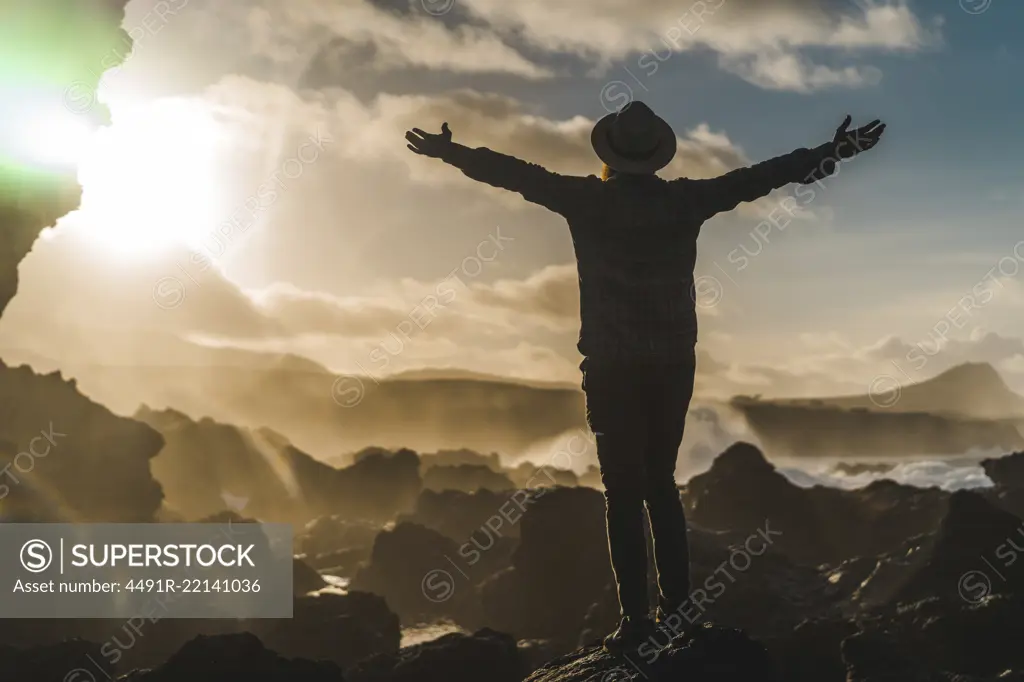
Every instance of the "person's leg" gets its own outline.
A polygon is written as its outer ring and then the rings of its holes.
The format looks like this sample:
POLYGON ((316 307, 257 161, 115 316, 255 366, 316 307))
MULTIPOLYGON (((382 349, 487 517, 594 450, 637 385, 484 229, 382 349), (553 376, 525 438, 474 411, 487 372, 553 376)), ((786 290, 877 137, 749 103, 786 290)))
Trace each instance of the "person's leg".
POLYGON ((647 551, 643 523, 643 454, 646 438, 646 423, 638 394, 637 378, 628 367, 604 362, 598 363, 589 358, 580 366, 584 371, 583 387, 586 397, 588 423, 595 435, 602 480, 605 488, 606 518, 610 558, 617 585, 621 614, 632 619, 646 619, 649 614, 646 585, 647 569, 647 551))
POLYGON ((690 590, 689 556, 685 515, 675 479, 676 461, 684 430, 685 418, 693 392, 694 364, 686 360, 678 366, 662 367, 656 370, 652 386, 652 404, 648 416, 649 441, 645 454, 645 474, 644 493, 653 537, 659 590, 659 605, 666 611, 676 610, 686 599, 690 590))

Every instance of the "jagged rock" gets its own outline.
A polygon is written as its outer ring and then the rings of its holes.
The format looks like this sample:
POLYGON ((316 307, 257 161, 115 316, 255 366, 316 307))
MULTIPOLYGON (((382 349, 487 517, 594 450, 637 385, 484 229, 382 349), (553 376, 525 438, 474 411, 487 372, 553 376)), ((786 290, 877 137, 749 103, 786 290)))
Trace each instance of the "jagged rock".
POLYGON ((0 645, 0 668, 3 679, 13 682, 77 682, 90 679, 89 677, 70 677, 73 671, 85 671, 94 675, 98 672, 93 661, 101 660, 99 644, 79 639, 73 639, 48 645, 22 649, 0 645))
POLYGON ((1018 559, 1019 547, 1024 548, 1024 526, 1019 518, 996 507, 980 495, 969 491, 957 491, 950 496, 946 514, 936 532, 911 538, 899 549, 879 558, 876 568, 854 595, 854 599, 864 608, 912 602, 936 596, 953 600, 980 598, 990 594, 1007 594, 1013 591, 1012 583, 998 578, 998 564, 1006 563, 1004 570, 1018 559))
POLYGON ((315 557, 326 553, 349 549, 366 548, 368 552, 381 529, 379 525, 347 520, 338 515, 320 516, 307 524, 301 534, 296 538, 298 550, 310 557, 315 557))
POLYGON ((344 577, 352 577, 361 563, 369 560, 375 538, 381 529, 379 525, 360 522, 349 522, 336 515, 319 517, 308 523, 302 534, 296 538, 296 547, 310 566, 318 570, 344 577))
POLYGON ((351 582, 351 588, 382 595, 393 610, 400 615, 403 624, 410 625, 449 616, 463 623, 474 623, 478 600, 475 590, 476 582, 486 577, 486 573, 473 569, 455 541, 432 530, 416 524, 401 523, 392 530, 383 532, 377 536, 369 563, 361 568, 351 582))
POLYGON ((452 633, 422 644, 404 648, 395 654, 381 654, 365 660, 346 671, 346 679, 350 682, 425 682, 431 680, 443 680, 447 682, 477 682, 482 679, 497 682, 520 682, 524 672, 515 640, 509 636, 486 628, 471 635, 452 633))
POLYGON ((153 464, 154 474, 167 487, 168 505, 192 518, 223 510, 233 498, 246 501, 246 511, 266 520, 297 523, 305 523, 321 515, 339 514, 354 520, 365 519, 383 523, 408 510, 420 490, 419 461, 415 453, 404 449, 393 455, 372 454, 343 469, 337 469, 319 461, 295 447, 284 437, 267 428, 251 429, 216 422, 208 418, 196 421, 174 410, 154 411, 143 406, 135 416, 164 433, 166 445, 153 464))
POLYGON ((523 462, 507 473, 517 488, 550 487, 555 486, 574 487, 580 485, 579 479, 573 471, 545 465, 539 466, 531 462, 523 462))
POLYGON ((150 473, 150 462, 164 443, 159 433, 142 423, 116 415, 82 395, 73 380, 66 380, 57 372, 40 376, 27 366, 12 368, 0 363, 0 438, 8 444, 0 449, 4 457, 0 467, 5 467, 2 515, 5 520, 52 522, 71 519, 80 522, 150 522, 161 505, 162 490, 150 473))
POLYGON ((884 480, 876 481, 860 490, 846 491, 820 486, 801 488, 791 483, 769 463, 759 449, 748 443, 736 443, 718 456, 709 471, 696 476, 687 483, 684 494, 689 520, 711 529, 732 530, 760 527, 767 520, 782 534, 778 539, 778 547, 796 562, 812 565, 827 563, 835 564, 861 556, 878 554, 896 548, 910 536, 935 530, 944 511, 948 493, 937 489, 922 490, 884 480))
POLYGON ((433 466, 427 469, 423 476, 423 488, 439 491, 446 490, 456 490, 470 493, 480 490, 503 491, 514 489, 515 485, 507 475, 494 471, 487 466, 479 465, 464 464, 455 466, 433 466))
POLYGON ((321 589, 328 584, 317 571, 302 560, 296 558, 293 561, 293 588, 295 596, 300 596, 321 589))
POLYGON ((973 605, 959 599, 930 598, 860 622, 861 631, 845 639, 842 644, 842 654, 849 682, 896 682, 896 680, 966 682, 985 680, 1024 680, 1024 657, 1015 626, 1024 615, 1024 598, 993 596, 973 605))
POLYGON ((1011 488, 1024 488, 1024 452, 1016 452, 997 458, 982 459, 981 465, 985 473, 996 485, 1011 488))
POLYGON ((387 522, 412 509, 421 490, 420 467, 419 459, 414 451, 403 449, 390 456, 380 454, 367 456, 349 466, 339 470, 339 485, 334 494, 341 495, 334 507, 335 512, 351 519, 359 519, 375 522, 387 522))
POLYGON ((421 471, 425 472, 429 468, 437 466, 447 466, 476 465, 488 467, 495 472, 502 472, 503 470, 499 454, 495 452, 486 455, 467 449, 460 449, 456 450, 442 450, 432 453, 420 453, 421 471))
POLYGON ((501 533, 502 537, 519 538, 521 525, 517 522, 523 513, 516 501, 528 498, 528 493, 516 491, 500 492, 481 490, 471 493, 448 490, 443 491, 425 490, 418 496, 413 512, 399 517, 399 522, 405 521, 419 524, 437 531, 461 543, 489 523, 501 533))
POLYGON ((242 626, 259 637, 269 649, 290 657, 331 660, 344 668, 363 658, 379 653, 392 653, 398 650, 401 637, 398 617, 390 611, 383 598, 373 594, 352 591, 344 595, 329 593, 295 598, 292 619, 260 619, 243 622, 242 626))
POLYGON ((245 680, 255 682, 345 682, 341 669, 330 661, 293 659, 285 658, 264 646, 254 634, 239 633, 219 636, 199 636, 187 643, 165 663, 154 669, 133 672, 123 678, 123 682, 225 682, 229 680, 245 680))
POLYGON ((576 645, 591 606, 613 581, 608 555, 604 516, 604 500, 602 494, 589 488, 556 488, 535 492, 524 502, 525 512, 520 523, 520 542, 512 556, 511 567, 495 575, 481 586, 485 623, 519 638, 558 639, 570 647, 576 645))
POLYGON ((627 651, 620 655, 610 655, 598 647, 588 647, 553 660, 530 675, 525 682, 669 682, 692 680, 703 682, 781 682, 776 669, 763 646, 751 640, 739 630, 720 628, 703 628, 690 641, 659 650, 649 641, 650 647, 641 646, 635 651, 627 651))

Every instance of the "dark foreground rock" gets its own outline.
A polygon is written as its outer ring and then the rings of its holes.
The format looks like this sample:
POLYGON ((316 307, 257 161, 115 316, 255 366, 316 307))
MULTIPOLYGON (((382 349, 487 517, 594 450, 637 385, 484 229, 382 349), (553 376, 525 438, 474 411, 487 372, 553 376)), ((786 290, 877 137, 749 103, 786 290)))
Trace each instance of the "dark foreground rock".
POLYGON ((346 682, 431 682, 438 679, 447 682, 476 682, 481 679, 490 682, 519 682, 523 676, 523 666, 516 642, 511 636, 487 629, 483 629, 471 635, 452 633, 422 644, 405 648, 394 654, 377 655, 362 662, 346 671, 346 682))
POLYGON ((706 626, 688 643, 678 644, 659 650, 643 645, 637 650, 614 656, 605 652, 598 646, 583 648, 554 660, 536 671, 527 678, 526 682, 726 682, 781 682, 779 677, 764 647, 750 639, 739 630, 706 626))
POLYGON ((122 678, 122 682, 230 682, 236 680, 251 682, 345 682, 340 667, 332 662, 285 658, 266 648, 256 636, 248 632, 212 637, 200 636, 188 642, 166 662, 155 669, 135 671, 122 678))
POLYGON ((14 682, 77 682, 91 678, 82 676, 76 678, 71 675, 75 671, 96 671, 95 667, 91 662, 100 658, 100 645, 80 639, 70 639, 65 641, 45 646, 29 648, 0 647, 0 670, 2 670, 2 679, 14 682))

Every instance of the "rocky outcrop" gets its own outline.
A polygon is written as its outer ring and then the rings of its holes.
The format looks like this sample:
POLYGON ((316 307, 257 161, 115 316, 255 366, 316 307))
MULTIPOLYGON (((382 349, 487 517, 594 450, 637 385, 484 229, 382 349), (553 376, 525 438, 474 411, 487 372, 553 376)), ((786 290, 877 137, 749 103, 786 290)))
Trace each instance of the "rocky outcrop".
POLYGON ((588 613, 596 600, 613 581, 608 555, 604 516, 604 500, 602 494, 589 488, 556 488, 536 491, 524 501, 525 511, 520 522, 520 541, 511 558, 511 566, 489 579, 481 586, 485 623, 520 638, 557 639, 570 648, 576 646, 588 613))
POLYGON ((466 541, 475 533, 489 524, 500 532, 503 537, 519 538, 520 525, 510 519, 517 521, 522 514, 520 505, 527 494, 519 491, 496 492, 482 489, 472 493, 460 491, 442 491, 424 490, 418 497, 413 511, 400 517, 398 521, 406 521, 419 524, 437 531, 461 543, 466 541))
POLYGON ((283 436, 267 428, 251 429, 217 422, 206 417, 197 421, 175 410, 156 411, 143 407, 136 414, 136 418, 149 424, 164 435, 166 445, 153 462, 154 475, 166 486, 168 506, 188 518, 197 518, 231 507, 231 500, 244 500, 246 512, 268 521, 304 523, 322 515, 340 514, 351 520, 367 520, 381 524, 410 509, 420 489, 419 462, 415 453, 405 449, 393 454, 373 453, 347 467, 338 469, 319 461, 295 447, 283 436))
POLYGON ((584 648, 550 662, 530 675, 525 682, 625 682, 643 680, 651 682, 675 682, 683 680, 698 680, 705 682, 781 682, 778 672, 763 646, 750 639, 739 630, 711 627, 699 629, 691 640, 661 649, 656 648, 653 641, 619 655, 610 655, 597 646, 584 648))
POLYGON ((292 619, 260 619, 240 623, 239 629, 253 633, 270 649, 288 657, 329 660, 343 667, 349 666, 364 658, 380 653, 393 653, 398 650, 401 636, 398 617, 389 609, 384 599, 376 595, 353 591, 344 595, 329 593, 295 598, 292 619))
POLYGON ((393 610, 400 615, 403 624, 408 625, 448 618, 472 626, 479 621, 479 598, 476 593, 477 584, 490 574, 470 564, 468 553, 457 542, 430 529, 412 523, 401 523, 392 530, 383 532, 376 539, 370 561, 358 571, 351 583, 352 588, 382 595, 393 610))
MULTIPOLYGON (((75 671, 85 671, 92 674, 98 672, 93 661, 102 659, 99 644, 79 639, 71 639, 57 643, 29 648, 0 646, 0 670, 3 670, 3 678, 15 682, 78 682, 71 674, 75 671)), ((80 675, 78 680, 87 680, 91 678, 80 675)))
POLYGON ((524 671, 515 640, 509 636, 486 628, 471 635, 452 633, 422 644, 404 648, 396 654, 382 654, 366 659, 346 671, 346 681, 351 682, 417 682, 429 680, 443 680, 447 682, 477 682, 482 679, 497 682, 518 682, 522 679, 524 671))
POLYGON ((123 682, 223 682, 227 680, 243 680, 257 682, 346 682, 337 664, 328 661, 295 659, 286 658, 268 648, 255 636, 248 632, 210 637, 200 636, 188 642, 166 662, 154 669, 133 672, 123 678, 123 682))
POLYGON ((467 492, 474 492, 478 490, 505 491, 515 487, 512 481, 507 475, 497 472, 486 466, 463 464, 454 466, 434 466, 427 469, 423 475, 423 488, 437 491, 452 490, 467 492))
POLYGON ((846 491, 820 486, 801 488, 792 483, 769 463, 759 449, 748 443, 735 443, 716 458, 708 471, 696 476, 687 483, 684 493, 688 519, 705 528, 728 531, 761 527, 767 520, 778 533, 777 547, 794 561, 809 565, 834 564, 861 556, 878 554, 895 549, 908 537, 934 530, 945 512, 948 494, 938 489, 919 489, 884 480, 875 482, 860 490, 846 491))
POLYGON ((947 512, 936 532, 910 538, 898 549, 879 557, 876 566, 853 596, 862 608, 911 602, 936 597, 952 601, 981 599, 991 594, 1006 594, 1014 591, 1013 583, 1006 579, 1024 546, 1024 525, 1019 518, 996 507, 980 495, 967 491, 958 491, 950 497, 947 512))
POLYGON ((150 473, 150 461, 164 444, 161 435, 144 424, 116 415, 82 395, 73 380, 65 380, 58 372, 39 376, 29 367, 10 368, 0 362, 0 465, 5 473, 0 481, 3 501, 0 516, 9 521, 149 522, 153 520, 162 500, 162 489, 150 473))

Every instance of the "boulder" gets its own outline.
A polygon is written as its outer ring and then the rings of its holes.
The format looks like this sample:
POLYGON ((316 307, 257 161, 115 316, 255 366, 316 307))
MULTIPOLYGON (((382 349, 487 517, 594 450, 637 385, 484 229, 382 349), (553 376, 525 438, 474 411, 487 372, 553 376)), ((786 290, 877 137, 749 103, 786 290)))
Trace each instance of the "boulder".
POLYGON ((249 632, 215 636, 199 636, 187 643, 164 663, 154 669, 134 671, 123 678, 123 682, 225 682, 229 680, 243 680, 254 682, 345 682, 341 670, 334 662, 320 660, 316 661, 286 658, 265 647, 257 637, 249 632))

